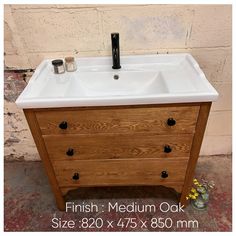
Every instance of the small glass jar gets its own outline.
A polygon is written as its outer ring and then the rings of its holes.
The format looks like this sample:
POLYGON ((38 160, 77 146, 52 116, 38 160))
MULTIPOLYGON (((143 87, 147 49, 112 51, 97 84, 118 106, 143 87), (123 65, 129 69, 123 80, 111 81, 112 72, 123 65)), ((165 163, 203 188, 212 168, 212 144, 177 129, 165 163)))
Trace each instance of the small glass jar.
POLYGON ((63 60, 59 59, 54 60, 52 62, 53 67, 54 65, 54 73, 57 74, 61 74, 65 72, 64 63, 63 65, 63 60))
POLYGON ((76 71, 77 68, 76 65, 74 57, 65 57, 65 63, 66 71, 71 72, 76 71))

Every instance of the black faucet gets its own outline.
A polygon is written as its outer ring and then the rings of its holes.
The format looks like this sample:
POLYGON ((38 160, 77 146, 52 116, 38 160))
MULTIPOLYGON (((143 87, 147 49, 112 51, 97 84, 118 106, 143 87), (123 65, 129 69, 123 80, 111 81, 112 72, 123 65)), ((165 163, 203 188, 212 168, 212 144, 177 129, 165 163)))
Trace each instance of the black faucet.
POLYGON ((119 33, 111 33, 112 49, 112 56, 113 64, 112 68, 115 69, 119 69, 121 68, 120 61, 120 57, 119 40, 119 33))

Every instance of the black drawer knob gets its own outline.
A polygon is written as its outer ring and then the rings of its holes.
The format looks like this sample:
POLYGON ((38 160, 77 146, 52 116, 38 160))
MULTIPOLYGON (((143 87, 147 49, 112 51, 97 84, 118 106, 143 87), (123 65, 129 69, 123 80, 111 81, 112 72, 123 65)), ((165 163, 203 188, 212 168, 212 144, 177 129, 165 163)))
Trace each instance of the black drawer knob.
POLYGON ((168 118, 167 123, 168 126, 174 126, 176 123, 176 121, 172 118, 168 118))
POLYGON ((169 145, 165 145, 164 147, 164 151, 165 153, 169 153, 173 150, 172 149, 169 145))
POLYGON ((168 175, 167 171, 162 171, 161 174, 162 179, 163 178, 167 178, 168 176, 168 175))
POLYGON ((73 177, 71 178, 74 180, 78 180, 79 178, 79 173, 74 173, 73 177))
POLYGON ((74 149, 70 148, 69 148, 66 153, 68 156, 73 156, 74 154, 74 149))
POLYGON ((62 121, 59 125, 59 128, 62 129, 67 129, 67 125, 68 126, 66 121, 62 121))

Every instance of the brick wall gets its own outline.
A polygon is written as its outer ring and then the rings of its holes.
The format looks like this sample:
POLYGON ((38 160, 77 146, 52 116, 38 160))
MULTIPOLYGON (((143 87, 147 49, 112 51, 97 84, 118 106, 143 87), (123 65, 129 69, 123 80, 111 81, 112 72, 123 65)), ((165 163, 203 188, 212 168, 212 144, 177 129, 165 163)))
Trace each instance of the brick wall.
POLYGON ((133 54, 189 52, 196 58, 207 77, 220 94, 219 100, 213 104, 201 152, 202 155, 225 154, 232 153, 231 135, 232 86, 231 33, 231 17, 232 11, 230 5, 109 5, 4 5, 4 40, 5 66, 6 70, 5 77, 4 115, 5 121, 5 159, 14 159, 37 160, 38 156, 22 111, 15 106, 14 101, 26 84, 32 72, 26 72, 33 69, 45 58, 63 57, 68 55, 81 56, 94 56, 111 55, 110 33, 116 31, 120 33, 121 55, 133 54), (15 69, 26 70, 22 73, 14 73, 15 69))

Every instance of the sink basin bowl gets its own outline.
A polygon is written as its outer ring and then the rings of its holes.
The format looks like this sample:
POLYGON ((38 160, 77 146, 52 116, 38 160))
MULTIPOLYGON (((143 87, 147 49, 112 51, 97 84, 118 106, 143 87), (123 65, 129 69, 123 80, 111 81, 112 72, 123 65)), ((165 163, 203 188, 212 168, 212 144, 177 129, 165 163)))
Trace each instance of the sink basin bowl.
MULTIPOLYGON (((81 86, 84 92, 87 97, 106 96, 131 96, 138 95, 159 94, 168 92, 161 73, 153 71, 119 71, 115 72, 111 71, 112 72, 96 72, 98 73, 83 72, 80 74, 81 78, 80 80, 74 80, 74 88, 81 86)), ((78 97, 77 91, 72 89, 67 96, 78 97)))
POLYGON ((66 72, 63 74, 54 74, 52 65, 49 59, 43 61, 38 67, 24 90, 16 101, 17 105, 22 108, 37 108, 60 107, 91 106, 126 105, 149 104, 178 103, 213 101, 217 99, 218 94, 208 81, 197 63, 190 54, 165 54, 163 55, 150 55, 128 56, 121 57, 121 64, 122 68, 117 70, 112 69, 112 64, 111 57, 77 58, 76 61, 78 70, 74 72, 66 72))

